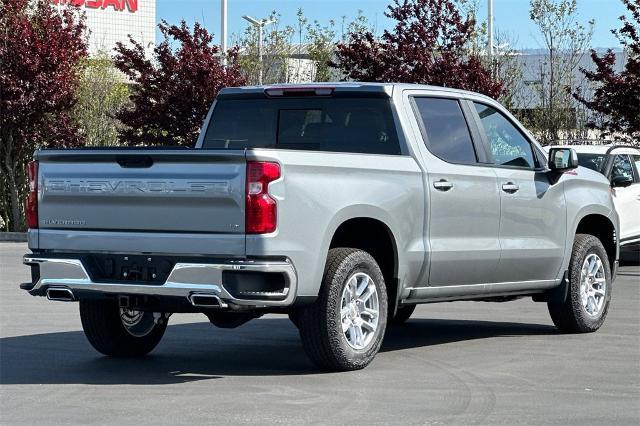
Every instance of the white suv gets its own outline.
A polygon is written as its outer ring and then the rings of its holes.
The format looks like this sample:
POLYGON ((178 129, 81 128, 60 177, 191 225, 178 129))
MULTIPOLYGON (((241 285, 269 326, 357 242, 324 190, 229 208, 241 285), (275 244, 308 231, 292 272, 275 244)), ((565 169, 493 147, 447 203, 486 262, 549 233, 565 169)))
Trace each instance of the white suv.
MULTIPOLYGON (((640 247, 640 148, 623 145, 569 145, 577 152, 579 165, 595 170, 603 174, 612 182, 618 182, 612 189, 613 200, 620 219, 620 242, 621 248, 640 247)), ((559 145, 545 148, 561 147, 559 145)))

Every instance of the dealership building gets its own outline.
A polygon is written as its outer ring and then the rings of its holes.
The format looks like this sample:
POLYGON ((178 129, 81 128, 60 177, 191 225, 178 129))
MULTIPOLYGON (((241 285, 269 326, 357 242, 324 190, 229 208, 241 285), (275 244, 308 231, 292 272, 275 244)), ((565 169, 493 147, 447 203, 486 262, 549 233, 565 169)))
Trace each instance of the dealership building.
POLYGON ((89 52, 92 56, 102 52, 112 55, 117 42, 121 42, 126 45, 129 43, 129 34, 135 40, 144 46, 148 56, 152 51, 155 44, 156 20, 156 0, 52 0, 60 7, 64 4, 71 4, 78 7, 86 15, 86 23, 89 34, 89 52))

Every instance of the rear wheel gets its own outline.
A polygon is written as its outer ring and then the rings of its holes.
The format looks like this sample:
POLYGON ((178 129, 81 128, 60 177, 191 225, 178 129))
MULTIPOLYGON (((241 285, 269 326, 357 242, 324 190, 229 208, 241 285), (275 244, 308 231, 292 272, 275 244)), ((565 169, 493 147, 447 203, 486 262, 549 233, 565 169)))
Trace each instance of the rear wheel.
POLYGON ((141 311, 119 307, 115 300, 80 300, 80 316, 84 332, 91 345, 98 351, 108 356, 131 357, 145 355, 154 349, 160 341, 166 329, 168 319, 166 315, 145 311, 141 311))
POLYGON ((373 257, 364 251, 350 248, 337 248, 329 251, 319 297, 314 304, 301 310, 298 320, 300 333, 305 351, 314 363, 325 369, 338 371, 355 370, 363 368, 370 363, 380 349, 386 327, 387 317, 387 297, 384 279, 379 267, 373 257))
POLYGON ((559 330, 569 333, 577 333, 592 332, 598 330, 603 323, 607 314, 611 297, 611 272, 607 254, 600 240, 593 235, 583 234, 577 234, 574 243, 569 268, 568 294, 564 303, 548 303, 548 307, 552 320, 559 330))

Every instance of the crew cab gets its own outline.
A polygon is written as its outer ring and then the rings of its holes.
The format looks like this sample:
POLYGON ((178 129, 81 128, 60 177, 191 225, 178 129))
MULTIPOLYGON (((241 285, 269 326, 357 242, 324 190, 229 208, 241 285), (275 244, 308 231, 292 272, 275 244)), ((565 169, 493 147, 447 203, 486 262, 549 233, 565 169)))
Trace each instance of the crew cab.
POLYGON ((355 370, 369 365, 381 346, 387 325, 406 322, 417 304, 458 300, 503 301, 524 297, 547 303, 553 322, 564 332, 593 332, 602 325, 608 310, 619 254, 619 226, 608 180, 600 173, 580 166, 573 148, 556 148, 546 155, 530 133, 499 103, 480 94, 445 88, 404 84, 333 83, 310 86, 290 85, 222 89, 207 115, 194 149, 153 148, 38 150, 28 167, 30 187, 27 205, 29 253, 24 256, 33 278, 21 287, 32 295, 60 301, 78 301, 83 328, 90 343, 101 353, 113 356, 139 356, 150 352, 159 343, 172 313, 203 312, 216 327, 236 327, 266 313, 287 314, 298 328, 306 353, 319 367, 329 370, 355 370))

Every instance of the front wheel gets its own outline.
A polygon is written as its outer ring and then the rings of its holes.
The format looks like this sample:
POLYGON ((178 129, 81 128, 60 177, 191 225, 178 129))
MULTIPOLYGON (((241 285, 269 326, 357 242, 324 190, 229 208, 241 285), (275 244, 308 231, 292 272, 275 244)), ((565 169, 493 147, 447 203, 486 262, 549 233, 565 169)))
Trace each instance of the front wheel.
POLYGON ((160 341, 166 329, 168 319, 166 315, 145 311, 141 311, 118 307, 117 301, 105 299, 107 300, 80 300, 80 316, 85 335, 93 347, 98 351, 108 356, 125 357, 143 356, 152 351, 160 341))
POLYGON ((558 329, 567 333, 578 333, 593 332, 599 329, 603 323, 607 314, 611 297, 611 271, 607 254, 600 240, 593 235, 579 234, 575 237, 569 268, 569 274, 568 293, 565 302, 560 304, 549 302, 548 307, 552 320, 558 329))
POLYGON ((384 278, 378 265, 371 255, 361 250, 349 248, 336 248, 329 251, 319 297, 314 304, 300 311, 298 320, 300 333, 305 351, 311 360, 320 367, 328 370, 339 371, 357 370, 363 368, 369 364, 380 349, 386 327, 387 317, 387 296, 384 278))

